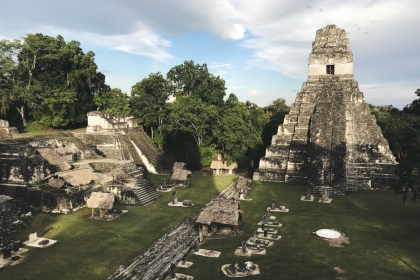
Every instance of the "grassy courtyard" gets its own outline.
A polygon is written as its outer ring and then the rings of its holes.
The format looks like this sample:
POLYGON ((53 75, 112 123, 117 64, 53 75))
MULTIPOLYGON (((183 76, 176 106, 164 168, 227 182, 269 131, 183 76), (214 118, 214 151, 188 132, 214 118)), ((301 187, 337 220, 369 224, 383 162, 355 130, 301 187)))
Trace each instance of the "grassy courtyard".
MULTIPOLYGON (((27 240, 30 232, 36 231, 38 236, 59 240, 56 244, 44 249, 30 247, 26 254, 27 260, 19 265, 0 268, 0 279, 38 279, 42 280, 71 279, 105 279, 109 276, 121 265, 127 264, 135 257, 144 251, 164 234, 169 231, 199 209, 215 195, 231 183, 238 176, 203 176, 199 174, 193 174, 190 183, 191 187, 184 189, 177 189, 179 200, 190 199, 196 205, 191 208, 180 208, 167 206, 171 199, 171 192, 165 193, 155 201, 145 206, 133 206, 121 205, 117 208, 130 210, 129 212, 115 220, 108 222, 89 219, 91 211, 86 208, 67 215, 37 213, 26 228, 20 233, 16 237, 23 241, 27 240)), ((157 183, 168 176, 156 176, 151 175, 150 179, 155 187, 157 183)))
MULTIPOLYGON (((205 279, 229 279, 222 274, 220 267, 235 260, 252 260, 261 268, 261 274, 249 279, 339 279, 338 277, 349 279, 420 279, 420 206, 413 207, 410 201, 404 213, 402 196, 386 191, 375 191, 352 193, 345 197, 333 197, 332 204, 299 201, 304 187, 273 183, 253 182, 250 195, 254 200, 241 202, 241 207, 244 211, 244 220, 240 228, 245 232, 241 236, 230 238, 209 239, 199 247, 223 252, 217 259, 188 255, 187 260, 195 264, 187 269, 177 268, 177 272, 189 274, 200 280, 205 279), (278 229, 282 238, 267 250, 267 255, 243 258, 233 255, 235 248, 252 235, 272 198, 276 200, 277 205, 284 205, 290 209, 290 213, 272 213, 284 226, 278 229), (350 240, 350 244, 344 244, 343 248, 330 247, 325 241, 312 236, 311 232, 323 228, 332 228, 343 232, 350 240), (338 274, 335 267, 345 270, 345 273, 338 274)), ((157 200, 146 206, 120 206, 131 211, 112 222, 93 221, 89 219, 90 209, 84 209, 68 215, 36 214, 26 229, 16 237, 26 241, 29 232, 37 231, 38 235, 59 240, 55 245, 45 249, 32 248, 26 253, 28 259, 20 265, 0 269, 0 279, 105 279, 116 270, 119 265, 127 263, 146 249, 161 236, 198 209, 214 195, 232 182, 235 176, 204 176, 193 174, 190 188, 178 190, 179 200, 191 199, 195 205, 193 208, 170 208, 166 205, 170 200, 171 193, 165 193, 157 200)), ((151 180, 156 187, 164 176, 152 176, 151 180)))

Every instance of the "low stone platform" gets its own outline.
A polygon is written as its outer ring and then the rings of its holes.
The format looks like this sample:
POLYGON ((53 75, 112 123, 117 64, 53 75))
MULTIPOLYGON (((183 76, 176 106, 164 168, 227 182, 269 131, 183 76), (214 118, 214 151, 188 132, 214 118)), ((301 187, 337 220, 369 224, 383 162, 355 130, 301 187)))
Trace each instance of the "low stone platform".
POLYGON ((19 248, 19 251, 16 252, 12 251, 12 254, 10 258, 4 259, 1 255, 0 260, 0 268, 10 265, 16 265, 26 260, 26 256, 22 254, 28 251, 28 249, 23 248, 19 248), (16 260, 12 260, 13 257, 18 257, 20 258, 16 260))
POLYGON ((23 241, 23 245, 33 247, 41 248, 45 248, 50 246, 56 243, 57 241, 58 240, 54 240, 46 238, 38 237, 34 242, 30 243, 29 240, 28 240, 24 242, 23 241), (42 245, 41 245, 38 243, 45 240, 49 240, 48 244, 42 245))
POLYGON ((289 212, 289 209, 285 208, 285 206, 280 206, 280 208, 276 208, 273 210, 272 211, 271 207, 267 207, 267 211, 270 210, 270 212, 289 212))
MULTIPOLYGON (((129 211, 130 210, 121 210, 121 214, 115 215, 113 215, 112 216, 113 217, 109 217, 99 218, 98 216, 94 216, 93 219, 90 215, 89 219, 105 221, 111 221, 121 216, 129 211)), ((106 215, 104 216, 110 216, 112 215, 106 215)))
POLYGON ((310 202, 314 201, 314 197, 315 196, 311 195, 311 199, 310 200, 306 200, 305 197, 306 196, 301 196, 301 201, 305 201, 310 202))
POLYGON ((251 198, 239 198, 240 201, 250 201, 253 199, 251 198))
MULTIPOLYGON (((278 230, 268 229, 267 228, 268 234, 277 234, 278 232, 278 230)), ((258 228, 257 231, 257 233, 262 233, 265 231, 261 228, 258 228)))
POLYGON ((177 267, 186 268, 188 268, 192 266, 193 264, 193 262, 190 262, 186 261, 185 264, 182 264, 182 261, 181 261, 177 263, 177 267))
POLYGON ((234 254, 238 256, 250 257, 251 256, 254 254, 260 255, 264 255, 266 254, 266 250, 262 248, 261 248, 259 252, 256 247, 247 247, 247 252, 245 253, 242 252, 242 247, 239 247, 235 250, 234 254))
POLYGON ((193 252, 196 256, 197 255, 208 257, 218 258, 220 256, 221 252, 217 251, 210 250, 204 249, 199 249, 199 250, 197 253, 194 249, 193 252))
POLYGON ((332 201, 332 199, 330 198, 326 200, 323 200, 321 197, 321 200, 320 198, 318 202, 323 203, 331 203, 332 201))
POLYGON ((251 272, 246 271, 244 272, 235 272, 237 273, 233 275, 227 272, 226 269, 227 268, 231 265, 230 264, 226 264, 222 266, 221 269, 224 274, 229 277, 244 277, 252 275, 256 275, 260 274, 259 266, 256 264, 254 264, 256 268, 251 272))
POLYGON ((173 188, 169 188, 161 189, 157 188, 159 189, 155 189, 159 192, 169 192, 173 190, 173 188))
MULTIPOLYGON (((275 227, 282 227, 282 224, 280 223, 277 225, 273 223, 275 222, 269 221, 268 223, 264 223, 266 225, 264 226, 275 227)), ((263 223, 262 221, 261 221, 256 224, 260 226, 263 224, 263 223)))
POLYGON ((175 204, 174 205, 171 201, 169 204, 168 202, 168 206, 179 207, 193 207, 194 205, 193 203, 191 206, 187 206, 183 205, 183 202, 178 202, 175 204))
MULTIPOLYGON (((271 247, 274 243, 273 241, 265 240, 257 238, 260 242, 260 246, 263 247, 271 247)), ((253 237, 251 237, 247 240, 246 244, 249 245, 256 246, 257 244, 252 240, 254 240, 253 237)))
POLYGON ((272 234, 269 234, 265 237, 263 233, 261 233, 257 235, 257 238, 262 239, 271 240, 275 241, 280 239, 282 237, 279 235, 278 234, 277 238, 272 237, 272 234))
POLYGON ((167 279, 174 280, 192 280, 195 278, 192 276, 180 273, 175 273, 175 278, 169 278, 167 279))

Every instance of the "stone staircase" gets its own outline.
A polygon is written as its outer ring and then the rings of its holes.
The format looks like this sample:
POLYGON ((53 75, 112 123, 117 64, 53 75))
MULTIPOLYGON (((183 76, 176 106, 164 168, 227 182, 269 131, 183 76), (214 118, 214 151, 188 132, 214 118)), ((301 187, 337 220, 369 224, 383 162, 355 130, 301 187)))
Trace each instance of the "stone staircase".
POLYGON ((166 161, 145 138, 148 137, 141 127, 134 128, 126 129, 126 134, 130 142, 134 143, 141 152, 143 156, 142 160, 144 165, 148 168, 148 171, 152 173, 163 174, 169 174, 173 168, 166 161), (154 170, 156 172, 152 172, 153 170, 149 170, 148 163, 154 170))
POLYGON ((147 179, 141 178, 137 178, 136 186, 132 189, 137 201, 137 204, 144 205, 155 199, 159 197, 160 195, 147 179))
POLYGON ((121 166, 120 167, 123 172, 136 179, 135 187, 130 189, 130 192, 135 195, 136 200, 136 204, 144 205, 155 199, 159 197, 160 195, 148 180, 144 176, 144 171, 145 171, 143 167, 137 167, 134 162, 131 162, 121 166))

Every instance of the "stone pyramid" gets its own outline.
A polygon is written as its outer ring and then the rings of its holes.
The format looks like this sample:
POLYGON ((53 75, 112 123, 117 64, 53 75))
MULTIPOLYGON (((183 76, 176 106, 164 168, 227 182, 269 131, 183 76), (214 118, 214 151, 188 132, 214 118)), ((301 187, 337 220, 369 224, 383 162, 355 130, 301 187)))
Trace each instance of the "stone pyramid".
POLYGON ((389 144, 383 136, 374 116, 370 112, 369 105, 364 102, 364 98, 353 75, 353 55, 349 48, 349 41, 344 30, 338 28, 333 24, 317 30, 315 41, 312 45, 312 52, 309 57, 309 67, 307 81, 303 83, 301 92, 297 93, 296 100, 291 106, 289 114, 285 116, 283 124, 279 126, 277 134, 272 137, 271 145, 266 149, 265 157, 260 159, 259 167, 254 174, 254 180, 285 182, 296 184, 305 184, 309 187, 316 190, 322 187, 330 187, 339 192, 350 190, 377 188, 389 188, 395 181, 395 168, 397 163, 389 148, 389 144))

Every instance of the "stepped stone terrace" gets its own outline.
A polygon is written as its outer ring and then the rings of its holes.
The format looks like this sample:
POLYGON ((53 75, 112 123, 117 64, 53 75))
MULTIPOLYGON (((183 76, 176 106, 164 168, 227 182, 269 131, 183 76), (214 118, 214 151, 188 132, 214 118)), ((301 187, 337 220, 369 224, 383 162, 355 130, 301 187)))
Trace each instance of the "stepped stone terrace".
POLYGON ((254 180, 284 182, 300 184, 305 184, 313 190, 319 190, 323 187, 330 187, 338 193, 348 190, 379 188, 390 188, 396 181, 395 170, 397 163, 389 148, 389 144, 383 136, 374 116, 370 112, 369 105, 364 102, 364 96, 354 78, 353 71, 353 55, 349 47, 349 41, 344 30, 332 25, 317 30, 315 41, 312 45, 312 52, 309 57, 307 81, 303 83, 301 92, 297 93, 296 100, 291 106, 289 114, 285 116, 283 124, 279 126, 277 134, 272 137, 271 145, 267 147, 265 157, 260 159, 259 167, 254 174, 254 180))

